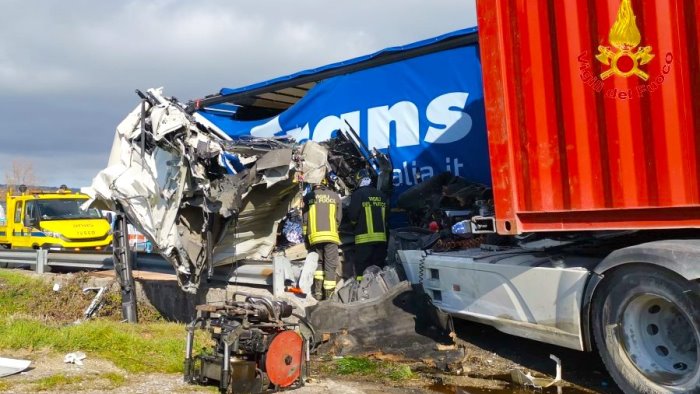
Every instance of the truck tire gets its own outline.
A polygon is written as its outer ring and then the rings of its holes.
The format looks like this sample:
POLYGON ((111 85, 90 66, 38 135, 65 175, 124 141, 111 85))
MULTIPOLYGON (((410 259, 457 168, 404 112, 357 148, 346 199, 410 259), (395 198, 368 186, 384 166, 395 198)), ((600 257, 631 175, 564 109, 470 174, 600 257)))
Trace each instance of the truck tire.
POLYGON ((606 276, 595 293, 592 306, 592 325, 596 346, 607 369, 620 388, 626 393, 700 393, 700 284, 688 281, 672 272, 661 268, 639 264, 629 264, 615 270, 606 276))

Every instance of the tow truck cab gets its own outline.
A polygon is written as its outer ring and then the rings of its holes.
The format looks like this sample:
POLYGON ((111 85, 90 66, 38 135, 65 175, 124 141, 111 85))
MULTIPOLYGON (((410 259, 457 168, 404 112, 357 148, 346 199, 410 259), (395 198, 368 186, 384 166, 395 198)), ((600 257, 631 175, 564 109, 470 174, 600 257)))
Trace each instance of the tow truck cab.
POLYGON ((83 251, 101 251, 107 248, 111 243, 112 239, 109 222, 102 216, 99 210, 93 208, 85 210, 80 207, 87 200, 88 196, 68 190, 60 190, 55 192, 27 191, 25 187, 20 187, 21 191, 17 194, 11 191, 6 194, 5 220, 0 222, 0 244, 9 248, 27 248, 74 252, 83 251))

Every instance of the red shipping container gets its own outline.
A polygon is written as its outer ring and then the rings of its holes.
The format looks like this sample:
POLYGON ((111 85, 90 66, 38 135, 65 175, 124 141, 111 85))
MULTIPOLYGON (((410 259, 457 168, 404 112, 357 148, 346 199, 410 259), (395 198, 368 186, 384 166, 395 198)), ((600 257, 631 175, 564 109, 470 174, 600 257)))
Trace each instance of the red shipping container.
POLYGON ((693 96, 700 94, 700 55, 698 51, 700 7, 694 0, 478 0, 479 41, 482 58, 489 144, 498 231, 504 234, 539 231, 685 228, 700 227, 700 98, 693 96))

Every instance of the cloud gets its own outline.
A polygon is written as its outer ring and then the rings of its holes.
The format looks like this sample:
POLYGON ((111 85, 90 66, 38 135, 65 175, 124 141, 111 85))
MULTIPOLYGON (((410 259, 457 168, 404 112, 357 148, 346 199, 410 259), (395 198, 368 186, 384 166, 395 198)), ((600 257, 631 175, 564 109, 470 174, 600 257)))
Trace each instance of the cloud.
POLYGON ((0 20, 0 76, 0 102, 5 103, 0 110, 3 120, 0 124, 0 158, 18 155, 38 158, 50 154, 52 165, 39 166, 47 178, 68 177, 62 183, 89 182, 92 176, 76 174, 94 174, 105 165, 115 126, 137 103, 134 89, 165 86, 165 93, 185 101, 217 92, 221 87, 238 87, 366 54, 391 46, 402 45, 473 25, 476 21, 473 0, 401 0, 334 2, 316 0, 236 2, 221 0, 102 1, 80 0, 57 2, 46 0, 4 0, 0 20), (81 163, 81 171, 71 171, 75 163, 81 163))

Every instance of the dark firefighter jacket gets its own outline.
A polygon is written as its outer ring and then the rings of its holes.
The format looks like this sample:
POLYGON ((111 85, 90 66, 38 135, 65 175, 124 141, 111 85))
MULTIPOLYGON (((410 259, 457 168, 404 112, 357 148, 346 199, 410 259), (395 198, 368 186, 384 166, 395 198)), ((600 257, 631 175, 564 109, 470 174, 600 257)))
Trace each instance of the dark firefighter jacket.
POLYGON ((317 188, 308 193, 304 198, 304 207, 303 224, 304 234, 308 235, 308 240, 311 245, 320 243, 329 242, 340 244, 338 228, 342 218, 342 211, 341 202, 338 194, 331 190, 324 188, 317 188))
POLYGON ((355 240, 356 244, 383 242, 387 242, 386 229, 386 219, 388 203, 383 193, 371 186, 365 186, 357 189, 352 195, 349 210, 349 216, 351 221, 354 226, 355 240))

